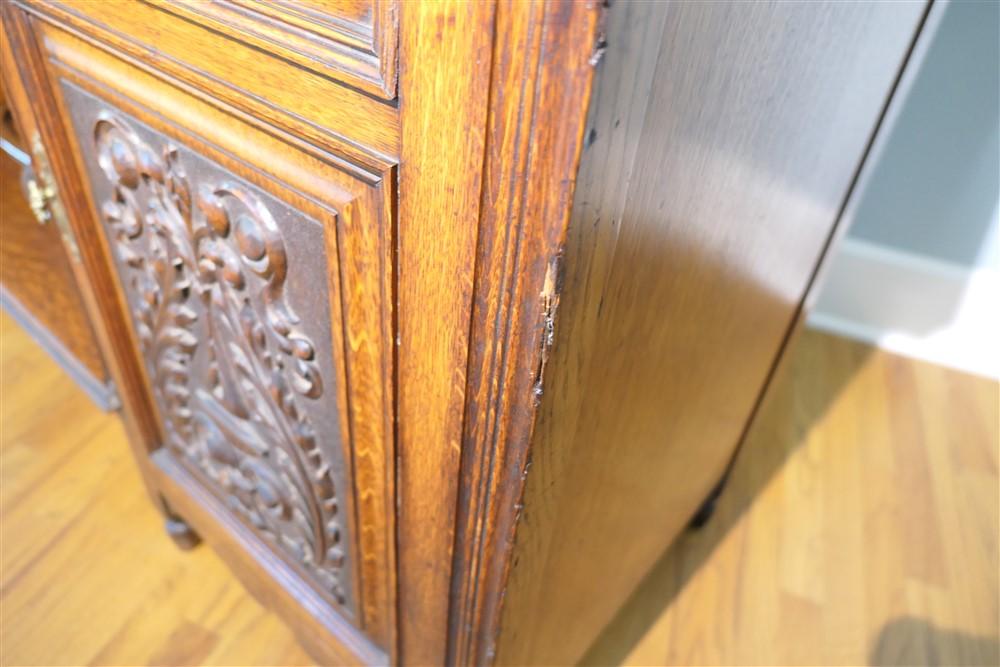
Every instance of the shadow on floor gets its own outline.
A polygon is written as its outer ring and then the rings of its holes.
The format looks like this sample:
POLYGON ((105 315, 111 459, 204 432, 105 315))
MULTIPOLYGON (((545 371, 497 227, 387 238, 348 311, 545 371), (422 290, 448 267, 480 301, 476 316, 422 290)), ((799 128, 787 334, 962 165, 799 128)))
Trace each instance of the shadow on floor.
POLYGON ((870 652, 869 665, 881 667, 908 667, 913 665, 992 666, 1000 664, 1000 642, 995 638, 979 637, 952 630, 939 628, 924 620, 911 617, 899 617, 884 626, 870 652))
POLYGON ((581 662, 585 665, 619 665, 710 555, 792 453, 804 442, 812 426, 820 421, 851 379, 865 364, 872 351, 870 346, 804 328, 792 340, 769 385, 764 399, 737 455, 717 506, 705 525, 698 529, 688 529, 660 559, 612 621, 595 641, 581 662))

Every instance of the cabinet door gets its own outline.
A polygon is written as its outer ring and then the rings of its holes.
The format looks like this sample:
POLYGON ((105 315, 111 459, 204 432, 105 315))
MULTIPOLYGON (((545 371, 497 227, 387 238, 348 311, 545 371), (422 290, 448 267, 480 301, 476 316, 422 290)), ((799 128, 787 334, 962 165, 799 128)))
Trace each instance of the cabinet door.
MULTIPOLYGON (((101 408, 107 410, 117 407, 117 399, 77 280, 76 261, 70 254, 76 242, 71 238, 64 239, 64 231, 49 199, 55 195, 46 173, 39 173, 32 164, 32 136, 18 130, 13 107, 19 91, 8 79, 17 75, 12 71, 3 75, 0 93, 0 217, 3 241, 0 245, 0 301, 5 311, 32 335, 95 402, 101 408), (34 212, 29 201, 29 193, 34 196, 34 212)), ((45 160, 35 141, 36 160, 45 160)))
MULTIPOLYGON (((10 3, 7 14, 42 102, 50 151, 58 153, 57 176, 72 200, 72 214, 92 275, 108 275, 104 312, 118 332, 117 359, 135 383, 128 390, 127 410, 136 421, 137 451, 152 492, 220 550, 251 589, 288 618, 320 659, 337 662, 384 662, 394 649, 394 598, 391 427, 391 274, 395 164, 389 158, 399 137, 393 90, 382 54, 362 73, 331 46, 330 59, 306 68, 282 51, 290 42, 279 35, 303 34, 302 21, 331 32, 335 25, 382 27, 363 6, 358 17, 321 16, 303 5, 300 12, 245 3, 127 3, 23 3, 10 3), (262 39, 269 34, 286 46, 264 49, 262 39), (222 10, 234 13, 223 31, 217 26, 222 10)), ((396 37, 388 28, 368 41, 382 45, 396 37)), ((320 38, 309 41, 310 48, 323 49, 320 38)))

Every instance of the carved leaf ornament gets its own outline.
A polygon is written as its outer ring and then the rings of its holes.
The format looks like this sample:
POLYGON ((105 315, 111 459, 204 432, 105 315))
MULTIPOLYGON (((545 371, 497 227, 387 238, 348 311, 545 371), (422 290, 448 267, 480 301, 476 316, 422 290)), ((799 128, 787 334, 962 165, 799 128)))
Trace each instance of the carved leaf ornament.
POLYGON ((302 405, 321 396, 324 390, 313 343, 297 326, 299 322, 285 295, 288 261, 282 233, 265 204, 249 187, 230 181, 192 183, 186 176, 177 149, 168 144, 157 153, 117 116, 102 112, 93 130, 99 164, 113 187, 113 196, 102 203, 101 212, 111 231, 112 244, 125 271, 134 323, 165 430, 166 446, 210 479, 232 510, 293 559, 338 602, 344 605, 343 575, 345 542, 331 468, 317 444, 317 435, 302 405))

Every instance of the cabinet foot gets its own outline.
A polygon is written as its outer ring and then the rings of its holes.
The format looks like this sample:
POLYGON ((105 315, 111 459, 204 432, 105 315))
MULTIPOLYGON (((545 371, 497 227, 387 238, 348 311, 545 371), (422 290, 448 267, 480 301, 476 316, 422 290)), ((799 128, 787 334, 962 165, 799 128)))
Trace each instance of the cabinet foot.
POLYGON ((709 494, 689 522, 688 527, 689 530, 696 530, 700 529, 706 525, 713 515, 717 505, 718 500, 724 488, 729 476, 727 472, 709 494))
POLYGON ((165 520, 165 528, 168 535, 180 549, 185 550, 191 549, 199 544, 201 540, 197 533, 182 519, 176 517, 168 516, 165 520))

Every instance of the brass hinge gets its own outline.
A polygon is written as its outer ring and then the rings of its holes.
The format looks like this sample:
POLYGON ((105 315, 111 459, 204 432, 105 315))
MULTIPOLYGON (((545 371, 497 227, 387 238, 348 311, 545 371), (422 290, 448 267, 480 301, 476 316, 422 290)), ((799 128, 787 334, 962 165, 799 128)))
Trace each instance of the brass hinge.
POLYGON ((80 261, 80 252, 54 182, 50 164, 39 136, 36 132, 32 137, 31 146, 37 171, 35 176, 27 180, 26 186, 30 206, 39 224, 45 224, 51 220, 56 225, 65 246, 75 261, 80 261))

